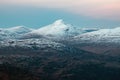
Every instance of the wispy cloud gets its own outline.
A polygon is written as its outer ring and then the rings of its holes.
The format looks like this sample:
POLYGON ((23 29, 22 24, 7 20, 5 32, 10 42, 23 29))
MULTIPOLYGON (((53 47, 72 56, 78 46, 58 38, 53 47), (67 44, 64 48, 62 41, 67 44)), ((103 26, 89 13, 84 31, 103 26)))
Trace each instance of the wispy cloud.
POLYGON ((30 6, 38 7, 42 8, 40 7, 47 8, 54 8, 66 10, 76 14, 85 15, 83 16, 88 16, 96 18, 102 18, 114 20, 120 20, 120 0, 0 0, 0 5, 19 5, 23 6, 21 5, 30 6))

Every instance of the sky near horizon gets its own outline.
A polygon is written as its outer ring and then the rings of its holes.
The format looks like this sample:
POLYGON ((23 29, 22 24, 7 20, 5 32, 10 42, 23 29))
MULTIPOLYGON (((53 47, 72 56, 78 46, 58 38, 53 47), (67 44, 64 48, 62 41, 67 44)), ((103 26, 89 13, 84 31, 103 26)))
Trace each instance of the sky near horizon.
POLYGON ((23 25, 25 26, 38 28, 39 27, 47 25, 53 22, 58 19, 62 19, 66 22, 73 25, 81 27, 119 27, 120 25, 120 0, 0 0, 0 27, 7 27, 23 25))

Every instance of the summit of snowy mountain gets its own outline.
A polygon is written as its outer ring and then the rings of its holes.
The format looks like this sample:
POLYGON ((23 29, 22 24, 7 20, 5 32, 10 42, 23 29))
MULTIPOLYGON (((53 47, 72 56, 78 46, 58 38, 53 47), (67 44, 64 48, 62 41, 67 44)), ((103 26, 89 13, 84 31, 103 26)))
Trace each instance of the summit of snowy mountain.
POLYGON ((65 24, 63 23, 65 22, 61 19, 57 20, 52 24, 56 26, 57 26, 65 24))
POLYGON ((100 42, 98 41, 102 42, 100 41, 107 42, 118 42, 120 39, 120 27, 116 27, 118 28, 108 29, 100 29, 100 30, 87 33, 82 34, 74 37, 74 39, 79 40, 86 40, 94 42, 100 42))
POLYGON ((78 33, 77 29, 74 27, 68 24, 66 24, 63 22, 64 21, 60 19, 60 20, 55 21, 54 23, 47 26, 45 26, 36 30, 34 30, 27 35, 32 35, 30 34, 35 35, 41 35, 46 36, 59 37, 72 36, 78 33))
POLYGON ((64 23, 63 20, 58 20, 54 22, 54 23, 47 26, 41 28, 32 32, 33 33, 45 35, 52 35, 56 36, 54 35, 59 36, 63 36, 64 34, 64 36, 69 34, 67 33, 74 32, 74 30, 73 30, 71 25, 67 24, 64 23))

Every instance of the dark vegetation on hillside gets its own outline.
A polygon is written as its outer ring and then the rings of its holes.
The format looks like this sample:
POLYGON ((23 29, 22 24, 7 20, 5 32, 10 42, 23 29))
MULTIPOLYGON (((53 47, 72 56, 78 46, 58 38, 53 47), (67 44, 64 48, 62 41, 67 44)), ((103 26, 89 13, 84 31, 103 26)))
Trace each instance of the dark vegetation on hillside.
POLYGON ((82 50, 78 50, 80 51, 74 53, 66 51, 58 51, 50 48, 50 50, 48 47, 47 51, 45 50, 35 50, 13 49, 14 48, 8 50, 0 50, 0 80, 120 80, 120 58, 119 56, 117 57, 108 56, 96 54, 82 50))

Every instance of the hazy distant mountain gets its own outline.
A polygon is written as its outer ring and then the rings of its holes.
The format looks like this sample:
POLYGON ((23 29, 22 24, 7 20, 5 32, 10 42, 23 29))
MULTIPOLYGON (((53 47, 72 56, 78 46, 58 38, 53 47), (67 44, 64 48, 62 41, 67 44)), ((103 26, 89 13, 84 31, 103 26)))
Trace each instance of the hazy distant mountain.
POLYGON ((0 38, 1 40, 8 39, 14 39, 19 38, 25 34, 32 31, 33 29, 28 28, 23 26, 16 26, 18 27, 6 28, 1 28, 0 31, 0 38))

